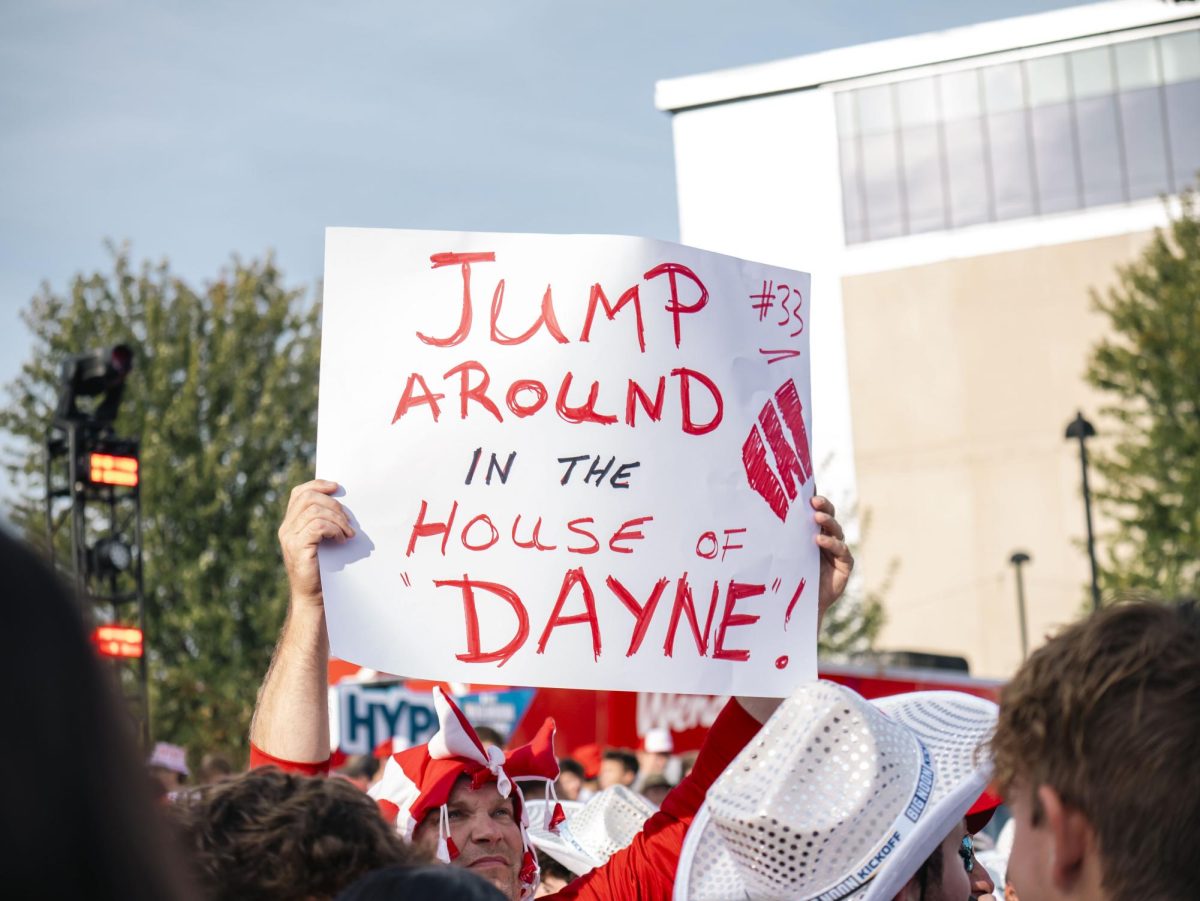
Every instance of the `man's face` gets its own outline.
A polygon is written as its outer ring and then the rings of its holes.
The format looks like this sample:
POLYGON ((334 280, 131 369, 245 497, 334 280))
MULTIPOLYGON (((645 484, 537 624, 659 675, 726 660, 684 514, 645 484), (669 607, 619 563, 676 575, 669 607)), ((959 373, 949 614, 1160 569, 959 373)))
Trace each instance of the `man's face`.
POLYGON ((150 766, 149 769, 152 777, 158 781, 162 786, 164 792, 168 793, 177 790, 183 786, 186 778, 181 774, 164 767, 154 766, 150 766))
POLYGON ((650 776, 663 774, 670 759, 670 754, 658 752, 639 751, 637 756, 639 761, 639 775, 650 776))
POLYGON ((575 800, 578 798, 583 782, 576 774, 563 770, 558 777, 557 792, 560 797, 565 800, 575 800))
POLYGON ((661 785, 656 785, 644 789, 642 793, 644 797, 657 807, 661 807, 667 795, 672 788, 668 785, 663 784, 661 785))
POLYGON ((605 759, 601 763, 598 779, 599 785, 602 790, 618 784, 627 786, 631 784, 634 778, 633 774, 628 772, 625 767, 619 760, 605 759))
POLYGON ((563 889, 567 886, 567 882, 560 877, 543 873, 543 875, 534 896, 536 898, 553 895, 563 889))
MULTIPOLYGON (((450 834, 459 853, 451 864, 471 870, 494 885, 512 901, 518 901, 521 893, 519 874, 523 852, 520 827, 514 815, 514 799, 501 797, 494 783, 486 784, 473 791, 466 776, 456 782, 447 804, 450 834)), ((437 851, 439 814, 435 811, 427 815, 414 834, 414 844, 431 854, 437 851)))
POLYGON ((986 868, 976 860, 970 873, 966 869, 966 862, 962 852, 963 840, 968 834, 965 823, 960 823, 940 844, 942 877, 940 884, 926 886, 925 901, 964 901, 991 896, 994 886, 986 868))

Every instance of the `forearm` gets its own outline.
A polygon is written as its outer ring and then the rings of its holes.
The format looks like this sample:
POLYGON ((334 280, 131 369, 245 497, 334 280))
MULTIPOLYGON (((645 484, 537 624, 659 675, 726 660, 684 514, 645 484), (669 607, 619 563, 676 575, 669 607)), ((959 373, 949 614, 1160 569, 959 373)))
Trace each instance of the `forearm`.
POLYGON ((737 696, 735 701, 749 714, 761 724, 765 724, 781 703, 782 698, 770 698, 737 696))
POLYGON ((759 723, 736 704, 730 701, 724 708, 711 728, 693 768, 687 777, 667 795, 660 811, 650 818, 630 845, 614 854, 607 863, 576 880, 553 897, 566 901, 604 901, 615 898, 643 901, 655 901, 671 898, 674 877, 685 836, 711 785, 759 730, 759 723))
POLYGON ((259 749, 274 757, 297 762, 317 762, 327 760, 330 752, 328 708, 328 670, 329 648, 323 608, 318 606, 302 607, 294 605, 285 623, 268 672, 260 690, 250 732, 250 740, 259 749))

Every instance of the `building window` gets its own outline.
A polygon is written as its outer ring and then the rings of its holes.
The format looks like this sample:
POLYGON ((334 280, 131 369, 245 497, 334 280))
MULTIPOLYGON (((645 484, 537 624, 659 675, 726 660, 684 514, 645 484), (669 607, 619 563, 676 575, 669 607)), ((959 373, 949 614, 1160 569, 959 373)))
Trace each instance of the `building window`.
POLYGON ((1066 53, 838 92, 836 102, 846 243, 851 243, 1143 200, 1183 189, 1200 171, 1200 29, 1066 53))

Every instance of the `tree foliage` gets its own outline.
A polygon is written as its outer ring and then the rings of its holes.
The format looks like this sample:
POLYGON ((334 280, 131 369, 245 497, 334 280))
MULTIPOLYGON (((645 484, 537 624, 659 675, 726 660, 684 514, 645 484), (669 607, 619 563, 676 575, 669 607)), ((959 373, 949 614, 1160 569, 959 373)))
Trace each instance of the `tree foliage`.
MULTIPOLYGON (((884 599, 899 563, 894 559, 889 561, 878 584, 869 587, 860 577, 853 578, 845 596, 826 613, 818 639, 818 653, 821 658, 836 661, 853 660, 874 650, 876 639, 885 622, 884 599)), ((859 517, 855 508, 838 513, 844 527, 857 520, 861 520, 860 539, 857 545, 850 547, 856 558, 860 556, 870 529, 870 510, 859 517)))
POLYGON ((1087 370, 1088 381, 1107 395, 1100 432, 1113 439, 1095 455, 1095 467, 1101 477, 1097 501, 1117 526, 1103 537, 1106 560, 1100 574, 1105 593, 1147 592, 1164 598, 1200 593, 1200 222, 1195 191, 1186 191, 1181 198, 1181 211, 1166 229, 1160 229, 1138 260, 1118 269, 1118 284, 1103 296, 1092 294, 1095 307, 1108 318, 1112 332, 1093 351, 1087 370))
POLYGON ((228 270, 199 290, 172 275, 167 264, 132 266, 127 249, 112 249, 112 271, 76 277, 65 295, 44 286, 22 315, 34 338, 32 356, 9 387, 9 406, 0 413, 0 428, 8 433, 7 465, 20 494, 11 512, 13 522, 36 544, 44 544, 42 445, 54 408, 61 361, 72 354, 125 342, 134 349, 135 361, 115 427, 118 436, 141 438, 141 489, 152 726, 155 738, 242 757, 251 710, 286 607, 286 590, 274 535, 291 486, 311 476, 314 461, 319 341, 319 305, 305 301, 304 291, 288 289, 271 259, 245 263, 235 258, 228 270))

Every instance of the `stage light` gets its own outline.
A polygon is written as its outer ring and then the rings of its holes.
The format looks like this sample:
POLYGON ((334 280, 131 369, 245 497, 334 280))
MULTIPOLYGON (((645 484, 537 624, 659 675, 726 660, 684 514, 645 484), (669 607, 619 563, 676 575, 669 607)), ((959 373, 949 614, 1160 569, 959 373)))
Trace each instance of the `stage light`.
POLYGON ((118 625, 104 625, 94 628, 92 635, 92 641, 101 655, 118 658, 141 658, 143 654, 143 634, 140 628, 118 625))
POLYGON ((133 366, 133 350, 127 345, 121 344, 107 350, 97 350, 71 357, 62 364, 58 403, 54 418, 59 423, 81 422, 104 426, 110 425, 115 420, 126 378, 133 366), (78 399, 101 397, 91 412, 79 409, 78 399))
POLYGON ((116 538, 106 537, 98 541, 89 551, 96 571, 103 573, 119 573, 127 571, 133 562, 133 554, 131 548, 124 542, 116 538))
POLYGON ((93 484, 133 487, 139 485, 139 462, 136 456, 126 454, 92 453, 87 454, 87 464, 88 480, 93 484))

